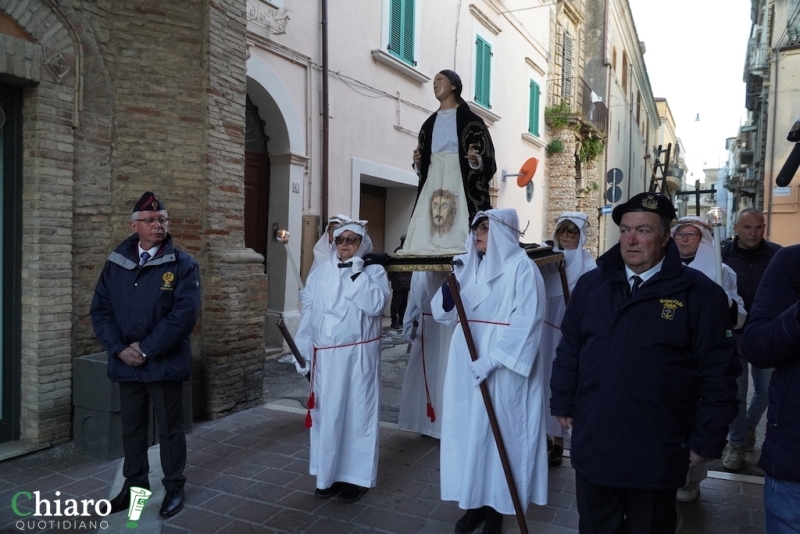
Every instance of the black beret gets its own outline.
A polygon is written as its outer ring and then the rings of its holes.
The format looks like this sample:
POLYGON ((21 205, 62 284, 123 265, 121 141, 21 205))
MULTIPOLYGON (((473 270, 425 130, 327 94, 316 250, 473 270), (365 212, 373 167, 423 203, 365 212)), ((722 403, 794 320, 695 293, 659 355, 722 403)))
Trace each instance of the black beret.
POLYGON ((626 202, 615 207, 612 212, 612 218, 615 224, 619 225, 624 214, 631 212, 650 212, 666 218, 671 221, 676 218, 675 208, 669 198, 659 194, 653 193, 640 193, 630 199, 626 202))
POLYGON ((165 207, 153 192, 145 192, 133 208, 133 213, 141 211, 166 211, 165 207))

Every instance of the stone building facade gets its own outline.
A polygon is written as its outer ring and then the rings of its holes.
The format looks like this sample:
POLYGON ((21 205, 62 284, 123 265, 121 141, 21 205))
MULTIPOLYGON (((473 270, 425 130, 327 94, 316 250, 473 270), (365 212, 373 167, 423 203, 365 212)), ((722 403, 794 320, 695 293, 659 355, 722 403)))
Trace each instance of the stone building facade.
POLYGON ((246 87, 245 0, 113 0, 0 0, 0 96, 7 121, 3 129, 3 297, 1 375, 3 396, 0 441, 59 442, 71 436, 72 361, 75 357, 99 351, 88 313, 96 280, 108 253, 127 236, 131 208, 143 191, 154 190, 168 207, 174 241, 197 258, 201 267, 203 298, 201 315, 193 337, 194 413, 211 418, 256 404, 261 396, 267 285, 262 256, 244 246, 244 134, 246 87))

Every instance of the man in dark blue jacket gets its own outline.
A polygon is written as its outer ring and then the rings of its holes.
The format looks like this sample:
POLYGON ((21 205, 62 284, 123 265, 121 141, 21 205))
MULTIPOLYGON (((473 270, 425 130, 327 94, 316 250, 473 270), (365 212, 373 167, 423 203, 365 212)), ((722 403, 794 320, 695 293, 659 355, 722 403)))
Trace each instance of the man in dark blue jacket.
POLYGON ((98 280, 90 313, 95 332, 108 355, 107 373, 110 380, 119 383, 123 439, 125 484, 120 494, 111 500, 111 513, 127 510, 130 502, 130 487, 149 488, 147 449, 148 420, 148 399, 152 402, 158 421, 160 452, 166 495, 160 510, 161 517, 172 517, 183 507, 185 478, 186 446, 183 424, 182 381, 189 380, 191 368, 190 335, 196 322, 200 306, 199 267, 193 258, 173 245, 167 229, 169 221, 165 207, 152 192, 146 192, 135 206, 131 218, 130 226, 134 233, 111 253, 98 280))
POLYGON ((566 428, 573 427, 571 459, 576 471, 576 492, 581 534, 607 532, 674 533, 677 525, 676 491, 684 485, 688 467, 720 456, 726 443, 727 427, 736 414, 736 378, 741 371, 735 352, 725 291, 699 271, 684 268, 668 228, 676 213, 668 198, 644 192, 615 208, 611 216, 620 227, 620 242, 598 259, 598 268, 581 276, 572 295, 561 326, 562 336, 554 363, 551 381, 551 412, 566 428))
MULTIPOLYGON (((748 208, 741 211, 734 226, 736 237, 722 248, 722 260, 733 269, 737 276, 737 293, 742 297, 746 312, 750 312, 756 293, 765 271, 775 254, 781 247, 764 239, 766 226, 763 214, 758 209, 748 208)), ((731 425, 729 433, 730 446, 725 452, 722 463, 724 468, 731 471, 739 471, 743 465, 746 452, 752 452, 756 444, 756 429, 768 405, 768 388, 772 369, 760 369, 755 366, 750 366, 749 373, 746 359, 740 359, 744 371, 738 380, 739 413, 731 425), (753 378, 753 393, 748 409, 747 404, 749 383, 748 374, 753 378)), ((741 340, 743 329, 734 330, 734 336, 737 346, 737 352, 742 356, 741 340)))
POLYGON ((766 473, 764 496, 766 530, 767 534, 800 533, 800 412, 800 299, 800 244, 779 250, 767 268, 755 297, 742 340, 743 356, 754 366, 760 368, 774 368, 769 387, 769 407, 767 413, 767 430, 759 465, 766 473))

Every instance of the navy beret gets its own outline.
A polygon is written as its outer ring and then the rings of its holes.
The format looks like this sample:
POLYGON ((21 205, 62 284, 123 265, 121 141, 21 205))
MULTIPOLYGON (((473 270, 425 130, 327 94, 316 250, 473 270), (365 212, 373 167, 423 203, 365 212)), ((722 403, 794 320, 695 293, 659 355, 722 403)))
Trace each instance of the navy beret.
POLYGON ((153 192, 145 192, 133 208, 133 213, 141 211, 166 211, 165 207, 153 192))
POLYGON ((665 196, 654 193, 641 193, 631 198, 626 202, 615 207, 612 212, 612 218, 615 224, 619 225, 624 214, 631 212, 650 212, 666 218, 671 221, 676 218, 676 214, 675 209, 670 199, 665 196))

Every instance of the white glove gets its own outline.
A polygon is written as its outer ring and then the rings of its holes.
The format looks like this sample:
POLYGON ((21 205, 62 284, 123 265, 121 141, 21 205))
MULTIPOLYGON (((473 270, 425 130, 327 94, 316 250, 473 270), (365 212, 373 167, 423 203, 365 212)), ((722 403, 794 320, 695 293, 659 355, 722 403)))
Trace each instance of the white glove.
POLYGON ((488 354, 478 358, 476 361, 470 361, 469 366, 474 378, 473 386, 479 386, 493 371, 502 366, 488 354))
POLYGON ((351 269, 351 274, 357 274, 363 272, 364 261, 361 257, 355 256, 350 259, 352 264, 351 269))
POLYGON ((305 366, 301 366, 299 362, 294 357, 293 359, 296 370, 299 374, 304 376, 308 374, 310 371, 309 363, 306 359, 305 366))

